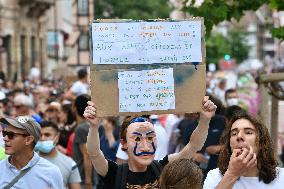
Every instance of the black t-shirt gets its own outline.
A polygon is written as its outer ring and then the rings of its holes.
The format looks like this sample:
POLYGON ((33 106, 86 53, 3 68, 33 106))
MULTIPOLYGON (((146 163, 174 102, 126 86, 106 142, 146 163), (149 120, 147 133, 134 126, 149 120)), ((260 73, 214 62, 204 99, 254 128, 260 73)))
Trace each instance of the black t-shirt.
MULTIPOLYGON (((222 133, 225 127, 225 117, 221 115, 214 115, 210 121, 209 125, 208 134, 208 135, 204 144, 202 148, 199 152, 202 153, 204 153, 207 147, 213 145, 218 145, 220 144, 219 141, 222 133)), ((196 121, 194 122, 187 122, 189 123, 185 130, 185 134, 182 141, 185 146, 188 143, 193 132, 196 128, 198 124, 198 122, 196 121)), ((217 167, 217 165, 218 155, 210 155, 210 157, 207 168, 206 169, 204 172, 206 174, 211 170, 217 167)))
POLYGON ((80 145, 82 144, 86 144, 87 140, 87 136, 89 131, 90 124, 86 121, 85 121, 78 124, 75 130, 75 134, 73 142, 73 158, 77 164, 80 174, 82 180, 83 182, 85 178, 84 167, 84 162, 83 155, 80 149, 80 145))
MULTIPOLYGON (((225 127, 225 117, 220 115, 214 115, 210 121, 209 125, 208 134, 207 138, 201 151, 199 152, 203 153, 205 151, 206 147, 213 145, 218 145, 222 133, 225 127)), ((185 129, 185 133, 182 140, 183 145, 187 145, 194 130, 195 130, 198 125, 198 121, 193 121, 195 122, 190 121, 186 121, 187 125, 185 129)))
MULTIPOLYGON (((153 171, 151 166, 148 166, 147 170, 144 172, 133 172, 129 170, 128 171, 126 186, 126 189, 134 189, 138 188, 149 189, 159 189, 158 180, 160 178, 156 178, 154 171, 153 171)), ((108 160, 108 171, 106 176, 104 177, 100 176, 104 183, 106 188, 109 189, 114 189, 115 187, 115 183, 118 166, 121 166, 110 160, 108 160)), ((168 162, 168 155, 161 160, 159 162, 163 168, 168 162)))

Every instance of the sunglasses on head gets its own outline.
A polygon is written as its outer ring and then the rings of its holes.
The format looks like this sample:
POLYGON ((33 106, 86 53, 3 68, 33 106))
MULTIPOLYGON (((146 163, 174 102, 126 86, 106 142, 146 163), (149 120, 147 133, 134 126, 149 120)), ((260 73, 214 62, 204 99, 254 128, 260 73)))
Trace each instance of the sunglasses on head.
POLYGON ((7 134, 8 138, 9 140, 10 138, 10 140, 14 138, 16 135, 29 136, 28 134, 22 133, 18 133, 10 131, 2 131, 2 134, 4 138, 7 134))

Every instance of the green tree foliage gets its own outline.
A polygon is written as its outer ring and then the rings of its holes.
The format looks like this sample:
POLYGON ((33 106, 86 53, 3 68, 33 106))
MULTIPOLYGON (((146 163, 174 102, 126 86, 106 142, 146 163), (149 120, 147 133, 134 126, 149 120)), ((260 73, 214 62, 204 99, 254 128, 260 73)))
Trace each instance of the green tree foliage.
POLYGON ((112 18, 127 19, 144 19, 169 18, 169 13, 170 15, 171 8, 168 2, 168 0, 96 0, 95 3, 95 19, 109 18, 114 19, 112 18))
POLYGON ((241 63, 243 61, 248 58, 249 48, 249 47, 247 44, 245 36, 246 36, 244 32, 237 30, 233 30, 229 32, 228 38, 230 46, 230 52, 232 57, 236 59, 237 63, 241 63))
MULTIPOLYGON (((245 12, 250 10, 255 11, 264 4, 268 4, 271 9, 284 10, 284 4, 283 0, 205 0, 200 7, 194 7, 195 0, 184 0, 185 5, 190 2, 188 6, 184 6, 183 11, 188 12, 193 16, 197 16, 204 17, 204 20, 206 28, 207 35, 209 35, 211 30, 213 26, 225 20, 229 21, 233 18, 239 20, 243 16, 245 12)), ((284 40, 284 27, 280 28, 276 28, 272 30, 273 36, 279 38, 280 40, 284 40)))
POLYGON ((218 33, 212 33, 206 42, 206 59, 207 63, 213 63, 217 64, 220 59, 226 54, 227 54, 230 49, 229 43, 228 39, 223 36, 222 34, 218 33))
POLYGON ((213 63, 217 64, 221 58, 224 58, 224 55, 228 54, 232 57, 231 58, 235 59, 237 63, 240 63, 248 57, 249 46, 246 45, 245 38, 245 33, 238 30, 233 30, 229 32, 227 37, 225 37, 221 34, 217 33, 212 33, 208 38, 206 42, 206 51, 207 63, 213 63))
POLYGON ((281 27, 277 28, 273 28, 272 31, 271 30, 273 36, 277 38, 281 39, 281 43, 284 39, 284 27, 281 27))

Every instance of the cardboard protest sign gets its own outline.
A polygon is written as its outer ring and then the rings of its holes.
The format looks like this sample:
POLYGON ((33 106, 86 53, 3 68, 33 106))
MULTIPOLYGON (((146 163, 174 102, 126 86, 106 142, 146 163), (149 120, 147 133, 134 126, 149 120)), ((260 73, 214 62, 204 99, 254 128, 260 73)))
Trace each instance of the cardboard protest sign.
POLYGON ((204 96, 206 87, 205 80, 205 74, 206 70, 205 63, 204 30, 203 18, 194 18, 189 20, 175 21, 162 20, 146 21, 118 20, 99 20, 92 23, 90 29, 92 43, 91 85, 92 100, 95 101, 97 108, 97 115, 100 117, 116 115, 135 115, 150 114, 175 113, 196 112, 201 110, 202 100, 204 96))

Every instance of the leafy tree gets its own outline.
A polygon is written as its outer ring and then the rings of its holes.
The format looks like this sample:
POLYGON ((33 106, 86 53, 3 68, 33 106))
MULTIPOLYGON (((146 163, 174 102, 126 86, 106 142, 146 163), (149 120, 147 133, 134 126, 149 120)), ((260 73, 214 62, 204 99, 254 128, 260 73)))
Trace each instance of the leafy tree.
POLYGON ((220 59, 224 57, 224 55, 228 54, 232 57, 231 58, 235 59, 237 63, 240 63, 248 57, 249 46, 246 45, 245 40, 245 33, 238 30, 230 30, 227 37, 224 37, 222 34, 218 33, 212 33, 208 38, 206 42, 206 51, 207 63, 213 63, 217 64, 218 63, 220 59))
MULTIPOLYGON (((264 4, 268 4, 271 9, 284 10, 284 4, 283 0, 204 0, 200 7, 194 7, 196 0, 184 0, 184 6, 183 11, 188 12, 194 16, 199 16, 204 17, 205 26, 206 26, 207 35, 209 35, 211 30, 213 26, 225 20, 229 21, 233 18, 239 21, 241 17, 245 14, 245 11, 251 11, 249 10, 255 11, 264 4)), ((274 28, 272 31, 273 36, 279 38, 280 40, 284 40, 284 26, 279 28, 274 28)))
POLYGON ((207 63, 213 63, 217 64, 220 59, 226 54, 229 53, 230 49, 229 40, 219 33, 212 33, 212 34, 208 39, 206 42, 206 59, 207 63))
POLYGON ((244 32, 237 30, 233 30, 229 32, 228 38, 230 46, 230 51, 232 58, 236 59, 237 63, 241 63, 243 61, 248 58, 249 48, 246 41, 246 36, 244 32))
POLYGON ((95 19, 109 18, 130 19, 145 19, 168 18, 171 10, 171 8, 168 2, 168 0, 96 0, 95 3, 95 19))

